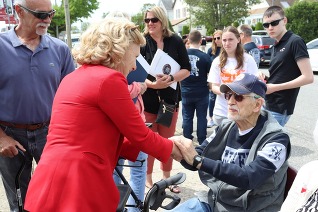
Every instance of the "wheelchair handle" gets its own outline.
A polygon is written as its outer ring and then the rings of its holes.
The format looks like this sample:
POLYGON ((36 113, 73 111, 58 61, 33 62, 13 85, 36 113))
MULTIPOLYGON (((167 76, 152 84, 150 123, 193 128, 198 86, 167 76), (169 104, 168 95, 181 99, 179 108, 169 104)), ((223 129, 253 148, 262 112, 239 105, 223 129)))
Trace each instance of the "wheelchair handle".
POLYGON ((165 209, 170 210, 177 206, 180 202, 181 200, 179 197, 175 196, 167 195, 165 191, 165 189, 172 185, 176 185, 180 184, 184 182, 186 178, 186 174, 184 173, 179 173, 175 175, 166 179, 163 179, 158 182, 155 183, 153 187, 149 190, 145 198, 144 205, 145 212, 149 212, 149 208, 153 210, 157 210, 160 207, 165 209), (162 205, 163 201, 167 198, 171 200, 171 202, 165 206, 162 205))

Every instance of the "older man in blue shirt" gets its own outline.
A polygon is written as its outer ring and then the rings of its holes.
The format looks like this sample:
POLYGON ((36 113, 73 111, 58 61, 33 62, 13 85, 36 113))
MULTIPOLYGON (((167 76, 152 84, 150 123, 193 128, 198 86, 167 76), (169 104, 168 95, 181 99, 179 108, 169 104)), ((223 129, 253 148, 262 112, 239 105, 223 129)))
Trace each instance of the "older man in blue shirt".
POLYGON ((32 163, 33 158, 38 162, 45 144, 48 131, 48 127, 54 95, 63 77, 75 69, 72 57, 69 49, 66 44, 58 39, 51 37, 46 34, 49 25, 55 13, 50 0, 15 0, 15 10, 20 20, 18 26, 11 30, 0 35, 0 73, 1 71, 0 83, 0 170, 11 211, 18 211, 19 206, 16 197, 15 178, 22 162, 18 155, 17 147, 24 151, 26 158, 26 166, 20 178, 22 200, 24 201, 25 196, 31 175, 32 163))

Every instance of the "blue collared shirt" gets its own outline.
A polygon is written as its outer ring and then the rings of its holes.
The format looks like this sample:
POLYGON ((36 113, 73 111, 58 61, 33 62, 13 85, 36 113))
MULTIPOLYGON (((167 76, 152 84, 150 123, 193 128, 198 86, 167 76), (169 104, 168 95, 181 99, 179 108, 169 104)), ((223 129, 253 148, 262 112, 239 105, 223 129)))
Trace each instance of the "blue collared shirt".
POLYGON ((27 48, 19 39, 13 29, 0 35, 0 120, 13 123, 24 124, 42 123, 48 121, 50 117, 54 95, 62 79, 69 73, 75 69, 72 57, 68 46, 62 41, 56 38, 46 35, 41 36, 41 41, 37 48, 33 51, 27 48))

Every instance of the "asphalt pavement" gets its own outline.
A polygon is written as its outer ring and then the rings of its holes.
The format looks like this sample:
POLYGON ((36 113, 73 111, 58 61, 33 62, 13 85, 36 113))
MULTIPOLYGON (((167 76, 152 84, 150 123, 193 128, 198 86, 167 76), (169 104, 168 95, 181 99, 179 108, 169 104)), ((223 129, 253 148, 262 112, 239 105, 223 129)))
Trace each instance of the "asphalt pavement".
MULTIPOLYGON (((315 76, 315 82, 309 85, 303 86, 300 91, 294 113, 287 124, 286 129, 290 136, 292 145, 292 151, 289 160, 290 165, 298 169, 304 164, 312 160, 318 160, 318 148, 314 143, 312 133, 318 117, 318 98, 316 97, 318 88, 318 76, 315 76)), ((194 196, 196 192, 208 190, 200 181, 196 172, 185 170, 178 162, 174 162, 171 174, 176 174, 183 171, 187 177, 184 183, 180 184, 181 193, 176 196, 180 197, 182 202, 194 196)), ((2 184, 0 181, 0 212, 9 212, 9 208, 7 202, 2 184)), ((162 178, 162 173, 159 167, 158 161, 156 161, 154 169, 153 178, 154 183, 162 178)), ((180 110, 177 126, 176 135, 182 135, 182 116, 180 110)), ((125 176, 129 179, 129 175, 126 168, 124 172, 125 176)), ((209 136, 214 128, 208 128, 208 134, 209 136)), ((194 127, 196 130, 196 120, 194 120, 194 127)), ((261 70, 266 72, 266 68, 261 70)), ((167 194, 171 192, 167 190, 167 194)), ((162 211, 161 209, 156 211, 162 211)))

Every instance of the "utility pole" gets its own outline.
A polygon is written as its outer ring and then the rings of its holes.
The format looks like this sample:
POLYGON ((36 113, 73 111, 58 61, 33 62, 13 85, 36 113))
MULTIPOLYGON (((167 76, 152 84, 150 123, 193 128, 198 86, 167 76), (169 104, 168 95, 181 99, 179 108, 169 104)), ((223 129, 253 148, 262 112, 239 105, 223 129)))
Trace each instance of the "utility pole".
POLYGON ((8 28, 10 31, 11 27, 10 20, 10 15, 12 12, 12 7, 11 9, 12 3, 11 1, 10 7, 8 1, 9 0, 5 0, 6 6, 5 10, 6 10, 7 15, 8 19, 8 26, 9 24, 8 28))
MULTIPOLYGON (((59 34, 58 25, 56 25, 55 29, 56 27, 56 37, 59 38, 59 34)), ((55 0, 55 6, 57 6, 57 0, 55 0)))
POLYGON ((70 49, 72 48, 71 35, 71 28, 70 17, 69 6, 69 2, 68 0, 64 0, 65 17, 66 25, 66 30, 67 40, 67 44, 70 49))

